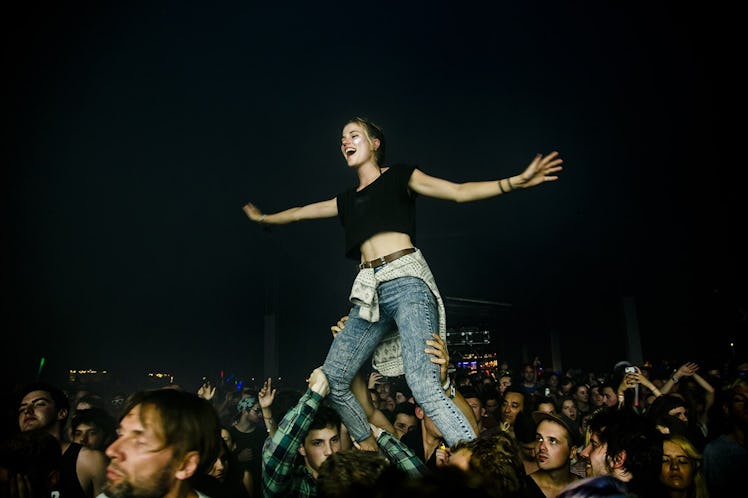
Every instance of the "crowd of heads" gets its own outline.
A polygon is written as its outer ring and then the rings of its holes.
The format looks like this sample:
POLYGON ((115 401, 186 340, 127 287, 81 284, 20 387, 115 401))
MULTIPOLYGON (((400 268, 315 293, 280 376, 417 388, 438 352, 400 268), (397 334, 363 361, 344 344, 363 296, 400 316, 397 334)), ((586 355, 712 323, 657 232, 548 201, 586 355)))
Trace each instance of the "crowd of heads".
MULTIPOLYGON (((347 496, 422 496, 440 496, 459 488, 476 491, 476 496, 529 496, 529 487, 566 483, 555 495, 562 497, 601 496, 680 496, 703 498, 718 496, 741 478, 735 466, 745 464, 745 432, 748 427, 748 380, 743 369, 724 379, 719 374, 705 373, 701 387, 689 377, 669 382, 678 388, 656 395, 641 384, 636 406, 620 391, 625 382, 619 372, 576 378, 556 372, 539 377, 524 370, 516 376, 504 371, 474 377, 461 372, 454 381, 481 429, 476 439, 439 449, 438 466, 429 468, 429 480, 406 475, 379 453, 358 450, 348 442, 339 414, 322 402, 309 426, 294 462, 308 468, 318 482, 320 496, 338 497, 347 496)), ((101 492, 110 498, 123 498, 144 493, 159 497, 174 489, 197 489, 209 496, 259 496, 261 474, 242 474, 234 427, 243 417, 253 417, 262 441, 269 437, 255 389, 208 400, 183 389, 148 389, 127 393, 119 403, 98 393, 67 391, 46 382, 31 382, 15 391, 16 427, 8 427, 0 451, 0 485, 5 493, 27 488, 29 496, 47 496, 64 482, 62 454, 72 442, 85 449, 80 457, 101 453, 107 473, 102 482, 77 477, 89 498, 101 492), (22 485, 13 482, 16 475, 26 476, 22 485)), ((372 404, 389 420, 395 439, 423 441, 425 437, 439 437, 439 430, 422 412, 401 378, 382 378, 371 391, 372 404)), ((273 407, 277 423, 300 402, 301 390, 287 389, 277 393, 273 407)), ((662 387, 667 381, 652 376, 650 385, 662 387)))

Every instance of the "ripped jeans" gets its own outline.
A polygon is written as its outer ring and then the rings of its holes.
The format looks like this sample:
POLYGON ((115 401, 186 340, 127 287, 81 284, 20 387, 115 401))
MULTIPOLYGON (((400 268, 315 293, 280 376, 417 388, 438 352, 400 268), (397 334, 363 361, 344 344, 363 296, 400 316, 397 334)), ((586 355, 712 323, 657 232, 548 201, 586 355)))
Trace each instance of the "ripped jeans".
POLYGON ((337 411, 354 440, 360 442, 371 435, 369 423, 362 407, 352 393, 350 387, 352 379, 370 357, 382 338, 387 332, 397 329, 400 334, 405 378, 418 404, 441 432, 444 439, 450 446, 461 440, 473 440, 476 436, 466 417, 445 394, 440 382, 440 366, 430 361, 431 355, 424 352, 427 340, 433 340, 432 333, 438 333, 438 311, 436 299, 427 284, 419 277, 406 276, 380 283, 377 289, 379 299, 380 319, 372 323, 358 316, 359 305, 354 305, 343 330, 335 337, 322 368, 328 379, 330 387, 329 403, 337 411))

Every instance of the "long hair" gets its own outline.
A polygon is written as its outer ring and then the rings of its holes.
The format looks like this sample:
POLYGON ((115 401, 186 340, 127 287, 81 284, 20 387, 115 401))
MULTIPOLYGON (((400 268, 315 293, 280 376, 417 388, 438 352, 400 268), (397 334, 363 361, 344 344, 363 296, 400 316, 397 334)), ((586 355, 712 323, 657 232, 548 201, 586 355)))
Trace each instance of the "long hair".
POLYGON ((622 410, 609 409, 598 412, 591 418, 588 426, 590 431, 597 434, 600 442, 607 445, 606 466, 619 455, 625 454, 624 469, 632 474, 633 478, 628 484, 629 490, 636 493, 641 490, 654 489, 659 481, 663 448, 663 435, 658 431, 653 423, 645 417, 634 412, 622 410))
POLYGON ((668 441, 676 445, 681 448, 691 461, 693 466, 693 482, 686 495, 690 498, 708 498, 709 495, 703 470, 702 461, 702 456, 691 441, 685 437, 680 435, 670 435, 665 437, 664 441, 668 441))

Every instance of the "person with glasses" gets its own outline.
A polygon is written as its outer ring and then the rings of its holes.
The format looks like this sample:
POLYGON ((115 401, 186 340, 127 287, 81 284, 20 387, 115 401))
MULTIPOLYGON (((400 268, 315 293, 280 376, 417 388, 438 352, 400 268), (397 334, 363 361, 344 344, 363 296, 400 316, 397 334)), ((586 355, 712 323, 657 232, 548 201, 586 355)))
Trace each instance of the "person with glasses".
POLYGON ((237 404, 237 412, 236 419, 229 429, 235 445, 234 453, 243 472, 248 471, 252 482, 253 496, 260 496, 261 486, 262 447, 267 437, 267 432, 262 423, 262 409, 256 396, 246 395, 237 404))

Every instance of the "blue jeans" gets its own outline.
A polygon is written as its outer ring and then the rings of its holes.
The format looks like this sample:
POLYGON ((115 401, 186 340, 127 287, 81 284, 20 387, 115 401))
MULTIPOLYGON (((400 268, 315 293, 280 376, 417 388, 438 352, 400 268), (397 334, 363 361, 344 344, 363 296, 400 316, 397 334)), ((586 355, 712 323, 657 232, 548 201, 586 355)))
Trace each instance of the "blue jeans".
POLYGON ((438 309, 435 297, 425 282, 419 278, 407 276, 380 283, 377 289, 379 300, 380 320, 372 323, 358 316, 358 304, 353 307, 343 330, 335 337, 322 368, 328 379, 330 387, 329 403, 340 415, 353 439, 359 443, 371 435, 369 423, 363 409, 350 390, 351 380, 370 357, 384 335, 391 330, 400 330, 405 377, 417 403, 432 420, 450 446, 461 440, 473 440, 476 436, 470 424, 463 414, 445 394, 441 386, 439 365, 430 361, 431 356, 423 351, 427 348, 426 340, 433 340, 432 333, 438 333, 438 309))

